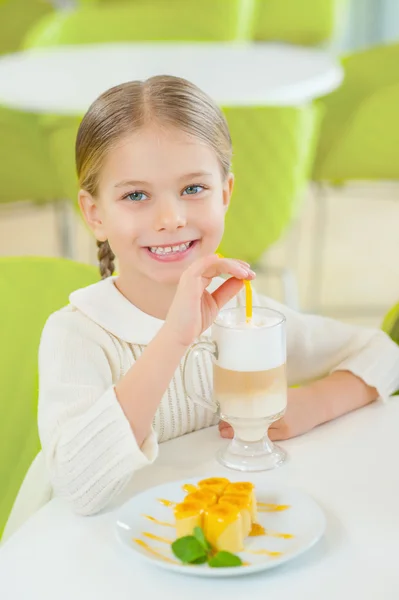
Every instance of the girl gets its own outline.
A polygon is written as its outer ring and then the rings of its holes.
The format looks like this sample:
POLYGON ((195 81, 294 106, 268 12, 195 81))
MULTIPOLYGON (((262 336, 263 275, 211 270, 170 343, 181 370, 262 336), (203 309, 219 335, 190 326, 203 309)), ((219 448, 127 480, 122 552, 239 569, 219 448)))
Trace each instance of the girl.
MULTIPOLYGON (((79 201, 83 216, 97 239, 103 281, 72 293, 69 305, 49 318, 42 335, 39 359, 40 378, 39 429, 47 472, 55 493, 67 499, 76 512, 88 516, 108 506, 120 493, 137 470, 157 460, 158 443, 216 423, 214 416, 185 398, 182 382, 182 362, 191 343, 208 329, 222 306, 236 304, 243 280, 255 277, 248 264, 237 260, 219 258, 215 254, 223 234, 224 219, 233 189, 233 176, 230 171, 232 148, 226 120, 213 101, 191 83, 175 77, 159 76, 143 82, 130 82, 108 90, 93 103, 80 125, 76 145, 76 163, 80 184, 79 201), (118 261, 119 277, 112 277, 115 257, 118 261), (222 274, 231 276, 227 281, 220 278, 222 274)), ((399 348, 381 331, 357 328, 320 317, 299 314, 261 296, 254 302, 281 311, 287 316, 289 384, 302 384, 301 388, 289 389, 287 415, 273 426, 270 436, 277 440, 295 436, 380 398, 388 398, 399 385, 399 348)), ((231 437, 231 429, 224 422, 219 425, 222 437, 231 437)), ((204 365, 200 374, 205 382, 210 375, 204 365)), ((44 469, 37 460, 35 481, 39 469, 44 469)))

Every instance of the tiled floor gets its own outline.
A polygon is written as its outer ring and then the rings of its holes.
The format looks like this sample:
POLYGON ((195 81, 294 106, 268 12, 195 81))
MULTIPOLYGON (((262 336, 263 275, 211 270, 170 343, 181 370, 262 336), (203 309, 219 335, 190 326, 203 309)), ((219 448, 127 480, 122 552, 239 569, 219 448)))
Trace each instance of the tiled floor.
MULTIPOLYGON (((386 309, 395 302, 399 301, 399 185, 388 184, 370 185, 364 184, 329 193, 327 204, 328 210, 326 245, 321 296, 324 307, 321 312, 359 323, 378 325, 386 309), (343 316, 341 308, 346 308, 343 316)), ((52 207, 32 208, 24 203, 15 208, 0 209, 0 255, 59 255, 55 214, 52 207)), ((280 242, 265 255, 264 265, 279 266, 290 263, 294 269, 297 276, 301 309, 309 309, 310 259, 312 252, 316 199, 313 191, 309 190, 298 221, 280 242)), ((95 244, 80 220, 76 217, 76 258, 85 262, 95 262, 95 244)), ((257 286, 260 291, 281 299, 281 287, 278 280, 260 275, 257 286)))

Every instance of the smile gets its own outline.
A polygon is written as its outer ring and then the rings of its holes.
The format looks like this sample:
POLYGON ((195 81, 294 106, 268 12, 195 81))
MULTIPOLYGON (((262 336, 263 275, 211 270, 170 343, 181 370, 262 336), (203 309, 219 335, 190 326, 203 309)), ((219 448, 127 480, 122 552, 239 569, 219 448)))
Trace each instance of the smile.
POLYGON ((172 246, 157 246, 149 247, 150 252, 159 255, 166 255, 174 253, 178 253, 185 252, 193 243, 192 241, 172 246))
POLYGON ((150 246, 146 248, 149 255, 153 258, 157 260, 164 261, 173 261, 180 260, 186 257, 190 252, 193 247, 197 244, 198 240, 196 240, 168 246, 150 246))

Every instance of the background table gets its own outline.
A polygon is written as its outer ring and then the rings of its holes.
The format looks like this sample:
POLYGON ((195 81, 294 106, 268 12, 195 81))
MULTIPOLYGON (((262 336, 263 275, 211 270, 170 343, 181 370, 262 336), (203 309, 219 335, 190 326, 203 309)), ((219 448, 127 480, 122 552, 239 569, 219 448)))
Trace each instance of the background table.
POLYGON ((113 85, 134 79, 144 79, 157 74, 171 74, 181 76, 191 80, 211 95, 215 101, 224 106, 277 105, 281 106, 302 104, 331 91, 339 85, 342 79, 342 70, 337 60, 324 51, 279 44, 248 44, 213 43, 193 44, 153 43, 139 44, 125 43, 63 47, 26 51, 0 58, 0 104, 27 111, 73 115, 83 113, 98 95, 113 85))
MULTIPOLYGON (((187 598, 191 600, 246 598, 253 600, 271 598, 305 600, 397 600, 399 596, 398 541, 399 537, 399 478, 397 474, 399 406, 398 400, 392 399, 389 405, 375 404, 284 444, 290 459, 281 469, 255 475, 252 480, 294 486, 312 495, 326 512, 327 530, 324 539, 305 555, 275 570, 256 575, 233 579, 209 580, 180 576, 148 564, 119 544, 114 531, 115 512, 92 517, 75 517, 63 501, 56 498, 29 520, 0 550, 0 597, 6 600, 122 600, 160 598, 164 600, 187 598)), ((211 428, 162 444, 159 459, 155 464, 137 474, 125 496, 167 481, 218 473, 228 475, 230 471, 220 468, 213 457, 221 441, 216 430, 211 428)))

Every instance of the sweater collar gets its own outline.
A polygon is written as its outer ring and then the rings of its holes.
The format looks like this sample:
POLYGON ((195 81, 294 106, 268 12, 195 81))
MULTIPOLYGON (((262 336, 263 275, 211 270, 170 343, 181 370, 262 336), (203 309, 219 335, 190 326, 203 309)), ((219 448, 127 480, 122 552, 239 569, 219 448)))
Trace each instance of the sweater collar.
MULTIPOLYGON (((128 343, 141 344, 146 345, 152 340, 162 327, 164 321, 156 318, 140 310, 127 299, 115 286, 116 277, 110 277, 84 288, 74 291, 69 298, 70 304, 84 314, 91 320, 116 337, 128 343)), ((223 283, 223 279, 215 278, 207 289, 212 292, 223 283)), ((235 306, 234 299, 227 306, 235 306)))

